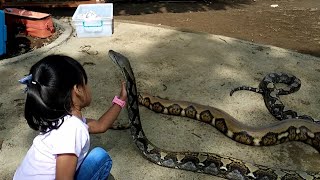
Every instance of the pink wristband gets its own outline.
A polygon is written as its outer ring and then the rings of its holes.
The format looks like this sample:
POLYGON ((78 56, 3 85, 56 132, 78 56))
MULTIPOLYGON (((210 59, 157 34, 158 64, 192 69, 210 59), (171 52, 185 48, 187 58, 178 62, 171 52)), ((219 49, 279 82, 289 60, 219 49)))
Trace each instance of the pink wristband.
POLYGON ((112 102, 113 104, 117 104, 118 105, 122 108, 124 108, 124 107, 126 104, 126 102, 118 98, 120 97, 116 96, 115 96, 112 102))

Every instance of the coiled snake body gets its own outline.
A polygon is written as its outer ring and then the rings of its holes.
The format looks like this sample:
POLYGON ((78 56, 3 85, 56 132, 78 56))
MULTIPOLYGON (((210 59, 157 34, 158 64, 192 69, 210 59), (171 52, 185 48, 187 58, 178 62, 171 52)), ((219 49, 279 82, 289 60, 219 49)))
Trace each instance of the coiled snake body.
POLYGON ((260 83, 258 88, 255 88, 246 86, 242 86, 235 88, 230 92, 230 96, 232 96, 234 92, 241 90, 251 91, 262 94, 264 98, 265 104, 267 108, 272 115, 279 120, 290 119, 290 118, 305 119, 319 123, 318 121, 307 115, 298 115, 298 113, 292 110, 287 110, 284 105, 281 101, 279 96, 288 94, 293 93, 299 90, 301 86, 301 80, 296 77, 290 74, 279 72, 281 73, 271 73, 265 76, 260 83), (282 83, 288 85, 284 88, 276 88, 275 83, 282 83))
POLYGON ((260 165, 251 164, 235 158, 222 156, 217 154, 202 152, 175 152, 162 149, 151 143, 146 136, 142 128, 139 112, 139 103, 156 112, 172 115, 184 116, 190 118, 198 120, 211 125, 228 137, 240 143, 249 145, 262 146, 266 146, 278 144, 290 141, 300 141, 310 145, 319 151, 320 149, 320 125, 314 123, 307 120, 290 119, 276 122, 266 127, 255 128, 242 124, 225 112, 216 108, 183 101, 173 101, 161 99, 147 94, 138 94, 134 75, 129 60, 124 56, 110 49, 109 56, 114 63, 120 68, 123 75, 126 80, 126 85, 128 96, 128 114, 132 138, 139 150, 146 159, 161 166, 209 174, 229 179, 241 180, 244 179, 263 179, 267 180, 280 179, 315 179, 320 177, 320 172, 305 172, 274 169, 260 165))

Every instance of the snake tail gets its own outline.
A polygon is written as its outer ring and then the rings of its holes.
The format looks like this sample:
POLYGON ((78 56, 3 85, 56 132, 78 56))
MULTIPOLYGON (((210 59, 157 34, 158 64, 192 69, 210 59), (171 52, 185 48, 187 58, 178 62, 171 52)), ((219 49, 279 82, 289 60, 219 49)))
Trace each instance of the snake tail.
POLYGON ((263 90, 262 89, 246 86, 242 86, 235 88, 230 91, 230 96, 232 96, 234 92, 235 93, 236 91, 247 90, 245 91, 250 91, 262 94, 263 92, 263 90))

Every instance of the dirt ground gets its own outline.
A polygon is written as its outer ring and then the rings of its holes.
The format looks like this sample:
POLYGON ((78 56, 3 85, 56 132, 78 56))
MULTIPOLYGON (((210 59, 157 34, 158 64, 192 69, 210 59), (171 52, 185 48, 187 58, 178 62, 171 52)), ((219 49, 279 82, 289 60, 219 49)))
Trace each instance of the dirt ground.
POLYGON ((16 35, 11 39, 8 42, 7 46, 7 50, 6 54, 0 57, 0 60, 3 59, 14 57, 18 56, 25 53, 30 52, 34 50, 45 46, 49 44, 58 38, 61 33, 58 28, 55 33, 54 32, 52 36, 45 38, 39 38, 26 35, 24 33, 20 33, 16 35))
MULTIPOLYGON (((310 0, 235 0, 181 1, 183 0, 133 3, 122 0, 109 1, 114 3, 114 15, 116 20, 128 20, 155 24, 181 28, 186 31, 190 31, 203 32, 237 38, 248 41, 290 49, 298 52, 320 57, 320 1, 310 0), (278 7, 271 7, 271 5, 278 5, 278 7)), ((26 47, 29 47, 27 51, 40 47, 56 38, 54 35, 53 38, 43 39, 28 38, 30 45, 21 47, 9 46, 9 56, 14 56, 26 52, 26 47)), ((55 9, 38 9, 32 8, 32 10, 37 10, 50 13, 57 18, 64 16, 72 16, 75 10, 71 8, 55 9)))
MULTIPOLYGON (((257 86, 265 74, 276 71, 284 71, 294 74, 302 80, 303 87, 293 95, 283 97, 283 101, 295 110, 319 119, 319 58, 297 54, 273 47, 253 44, 226 37, 233 37, 257 43, 272 45, 310 54, 320 57, 320 2, 312 0, 294 0, 286 1, 258 0, 226 3, 216 1, 200 3, 170 3, 166 2, 130 4, 126 3, 114 3, 114 12, 116 21, 115 32, 111 38, 81 39, 74 36, 57 48, 52 48, 44 54, 0 67, 1 86, 0 93, 0 131, 0 176, 9 180, 30 146, 35 135, 26 124, 23 116, 24 96, 21 85, 17 84, 16 80, 26 75, 29 67, 45 54, 64 53, 79 60, 84 65, 89 77, 94 96, 93 103, 84 113, 90 117, 98 117, 110 104, 110 99, 118 92, 121 76, 110 60, 106 61, 106 50, 111 49, 121 52, 129 58, 136 73, 137 84, 140 91, 171 99, 186 100, 216 107, 224 110, 244 123, 255 126, 267 125, 274 122, 274 119, 266 109, 261 95, 247 92, 240 93, 232 97, 228 96, 231 88, 242 85, 257 86), (130 20, 177 27, 185 31, 201 31, 225 36, 218 36, 202 33, 187 33, 157 26, 143 26, 139 24, 127 24, 117 20, 130 20), (82 47, 90 47, 93 53, 84 52, 82 47), (269 7, 276 3, 278 7, 269 7)), ((157 115, 141 107, 141 112, 144 128, 151 141, 163 148, 180 151, 184 150, 212 152, 271 167, 308 171, 319 171, 319 154, 312 148, 301 143, 288 143, 277 146, 261 148, 242 145, 227 138, 213 128, 190 120, 183 121, 178 117, 157 115)), ((160 167, 145 160, 137 150, 131 139, 129 131, 110 131, 104 134, 92 136, 92 146, 102 146, 109 151, 115 163, 112 172, 115 179, 200 179, 206 180, 215 179, 212 176, 160 167)), ((73 15, 74 10, 55 9, 52 13, 56 18, 73 15)), ((128 120, 124 110, 118 120, 122 121, 128 120)))
MULTIPOLYGON (((300 91, 280 98, 287 107, 319 119, 320 98, 319 94, 320 58, 307 55, 303 55, 271 46, 265 46, 222 36, 203 33, 191 33, 178 31, 171 28, 167 28, 115 21, 114 33, 111 37, 95 38, 78 38, 72 35, 65 42, 54 48, 41 47, 42 53, 11 63, 0 62, 0 105, 0 137, 3 141, 0 153, 0 176, 4 179, 12 179, 13 173, 22 160, 31 144, 36 133, 29 128, 23 116, 25 95, 23 91, 24 87, 16 81, 27 74, 30 66, 46 55, 54 53, 65 54, 79 60, 88 73, 89 83, 92 89, 93 100, 91 105, 84 112, 85 117, 99 118, 104 111, 108 108, 114 95, 119 93, 119 87, 122 77, 118 69, 105 54, 110 49, 120 52, 129 58, 135 73, 139 92, 144 92, 173 100, 184 100, 211 106, 224 110, 240 122, 254 127, 269 126, 278 121, 267 111, 261 94, 246 92, 239 92, 230 98, 229 93, 232 88, 243 85, 257 87, 263 76, 271 72, 279 71, 294 74, 302 80, 302 86, 300 91), (88 47, 88 51, 84 51, 83 47, 88 47)), ((284 143, 280 145, 267 147, 254 147, 240 144, 230 139, 212 127, 186 118, 160 115, 141 107, 140 113, 144 131, 151 142, 160 147, 172 151, 208 152, 274 168, 283 168, 292 170, 320 172, 319 166, 320 158, 319 154, 314 148, 298 142, 284 143)), ((199 179, 204 180, 221 179, 209 175, 161 167, 146 160, 139 151, 133 141, 129 130, 121 131, 114 131, 110 130, 105 133, 91 136, 91 147, 99 146, 104 148, 111 154, 114 164, 111 172, 115 180, 145 180, 157 179, 161 180, 174 179, 192 180, 199 179)), ((129 120, 125 109, 117 120, 121 123, 125 123, 129 120)))
POLYGON ((134 4, 125 3, 115 5, 115 11, 116 15, 115 19, 130 20, 183 28, 187 30, 204 32, 232 37, 263 44, 267 44, 297 51, 297 52, 309 54, 320 57, 320 1, 310 0, 218 0, 216 1, 186 3, 148 3, 134 4), (271 7, 271 5, 278 5, 278 7, 271 7))

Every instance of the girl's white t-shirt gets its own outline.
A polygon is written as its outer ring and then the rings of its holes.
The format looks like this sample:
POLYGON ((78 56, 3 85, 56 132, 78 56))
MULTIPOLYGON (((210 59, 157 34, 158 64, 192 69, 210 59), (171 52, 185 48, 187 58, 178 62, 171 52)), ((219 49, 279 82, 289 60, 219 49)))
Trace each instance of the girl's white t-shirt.
POLYGON ((47 133, 36 136, 31 147, 28 151, 25 157, 20 165, 17 169, 13 178, 15 180, 30 180, 45 179, 43 180, 55 179, 56 167, 56 158, 58 154, 62 154, 69 153, 75 154, 78 158, 77 167, 78 168, 87 154, 89 150, 90 144, 90 139, 88 129, 85 118, 82 120, 74 116, 68 115, 64 117, 64 121, 62 125, 57 129, 51 131, 47 133))

